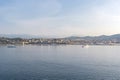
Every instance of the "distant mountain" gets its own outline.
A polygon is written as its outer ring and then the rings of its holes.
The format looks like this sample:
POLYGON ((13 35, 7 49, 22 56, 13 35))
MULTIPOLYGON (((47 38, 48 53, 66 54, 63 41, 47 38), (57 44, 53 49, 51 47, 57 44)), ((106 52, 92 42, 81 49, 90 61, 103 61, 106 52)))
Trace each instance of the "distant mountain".
POLYGON ((88 36, 82 37, 74 36, 68 37, 65 39, 76 40, 114 40, 112 39, 116 40, 120 40, 120 34, 116 34, 114 35, 106 36, 108 35, 95 36, 88 36))
MULTIPOLYGON (((95 36, 86 36, 82 37, 76 36, 72 36, 64 38, 62 39, 76 40, 115 40, 120 41, 120 34, 114 34, 116 35, 112 35, 108 36, 107 35, 95 36)), ((27 38, 25 39, 34 38, 51 38, 49 37, 42 37, 34 35, 22 34, 0 34, 0 37, 15 38, 27 38)))

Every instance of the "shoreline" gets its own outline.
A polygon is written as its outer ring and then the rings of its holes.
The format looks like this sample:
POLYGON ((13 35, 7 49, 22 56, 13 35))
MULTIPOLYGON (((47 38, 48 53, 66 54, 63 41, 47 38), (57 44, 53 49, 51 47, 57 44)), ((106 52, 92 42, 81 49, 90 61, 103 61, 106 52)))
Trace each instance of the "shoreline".
POLYGON ((7 46, 11 45, 20 46, 32 46, 30 45, 35 46, 58 46, 65 45, 66 46, 73 45, 86 46, 120 46, 120 44, 113 44, 115 45, 105 44, 102 45, 96 44, 87 45, 83 44, 85 45, 81 44, 23 44, 25 45, 19 44, 0 44, 0 46, 7 46))

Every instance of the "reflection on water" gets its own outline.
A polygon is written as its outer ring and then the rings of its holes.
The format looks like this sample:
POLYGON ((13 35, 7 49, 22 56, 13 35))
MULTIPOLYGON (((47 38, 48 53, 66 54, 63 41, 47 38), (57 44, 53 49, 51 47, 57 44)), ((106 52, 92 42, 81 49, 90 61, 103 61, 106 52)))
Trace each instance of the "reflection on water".
POLYGON ((62 45, 64 46, 27 46, 23 47, 21 46, 17 46, 17 48, 8 48, 5 46, 1 46, 0 49, 0 80, 119 80, 120 78, 120 46, 91 46, 88 48, 82 48, 81 46, 77 45, 66 45, 68 46, 62 45))

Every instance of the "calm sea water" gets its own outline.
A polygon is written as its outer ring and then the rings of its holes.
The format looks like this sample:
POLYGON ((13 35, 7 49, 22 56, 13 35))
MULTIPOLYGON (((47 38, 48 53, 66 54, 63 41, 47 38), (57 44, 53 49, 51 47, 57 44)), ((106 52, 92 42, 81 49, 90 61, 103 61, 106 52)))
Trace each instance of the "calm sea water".
POLYGON ((0 80, 120 80, 120 46, 91 46, 88 48, 83 48, 79 45, 66 45, 68 46, 63 45, 60 46, 27 46, 23 47, 21 46, 17 46, 17 48, 8 48, 5 46, 1 46, 0 49, 0 80))

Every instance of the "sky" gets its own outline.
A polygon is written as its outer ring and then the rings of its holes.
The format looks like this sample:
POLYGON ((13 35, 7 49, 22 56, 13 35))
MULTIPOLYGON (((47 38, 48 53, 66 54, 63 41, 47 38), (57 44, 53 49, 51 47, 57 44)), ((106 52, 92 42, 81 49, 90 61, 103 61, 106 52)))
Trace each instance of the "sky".
POLYGON ((107 35, 116 34, 120 33, 120 0, 0 0, 0 34, 24 34, 35 35, 53 37, 57 37, 76 36, 86 36, 91 35, 89 36, 103 35, 107 35))

